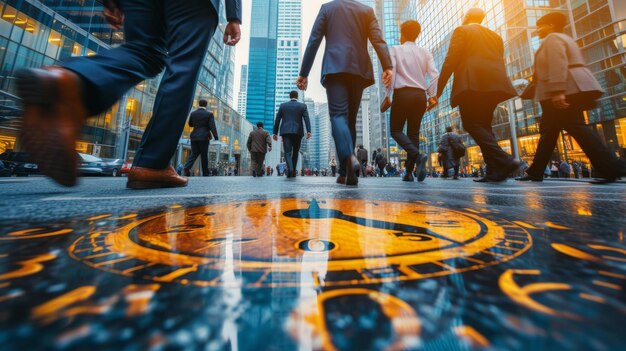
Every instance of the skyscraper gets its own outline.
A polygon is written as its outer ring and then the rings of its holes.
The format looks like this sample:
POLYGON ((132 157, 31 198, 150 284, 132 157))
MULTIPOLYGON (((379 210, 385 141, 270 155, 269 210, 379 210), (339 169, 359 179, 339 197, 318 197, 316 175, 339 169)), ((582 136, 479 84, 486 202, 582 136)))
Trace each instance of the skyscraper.
POLYGON ((277 37, 278 31, 278 8, 279 0, 252 0, 252 7, 251 31, 248 67, 248 84, 246 110, 246 118, 254 124, 260 121, 264 123, 266 129, 271 130, 273 124, 275 104, 276 88, 277 37))
POLYGON ((248 65, 242 65, 241 70, 240 87, 238 95, 238 99, 237 110, 242 116, 246 116, 246 110, 248 79, 248 65))
POLYGON ((316 114, 315 119, 317 120, 316 124, 318 127, 317 132, 313 132, 317 135, 316 139, 317 143, 317 152, 319 159, 319 168, 329 168, 330 156, 335 154, 335 149, 334 142, 332 137, 330 119, 327 103, 316 103, 316 114))
POLYGON ((288 100, 290 91, 297 90, 295 83, 298 77, 300 65, 301 47, 301 24, 302 0, 279 0, 277 31, 276 87, 275 104, 274 114, 280 104, 288 100))

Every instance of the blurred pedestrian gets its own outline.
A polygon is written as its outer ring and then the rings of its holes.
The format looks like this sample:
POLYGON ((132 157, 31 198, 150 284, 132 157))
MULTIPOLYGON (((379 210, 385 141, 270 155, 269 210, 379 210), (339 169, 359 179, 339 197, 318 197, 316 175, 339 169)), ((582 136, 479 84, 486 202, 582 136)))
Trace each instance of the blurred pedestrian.
POLYGON ((507 75, 504 58, 504 46, 502 38, 491 30, 481 25, 486 15, 482 9, 472 8, 467 13, 461 26, 456 28, 451 38, 447 55, 442 67, 439 79, 437 96, 440 97, 451 75, 454 74, 454 81, 451 96, 451 107, 459 106, 463 127, 472 137, 480 147, 484 160, 487 165, 486 176, 473 181, 480 182, 497 182, 506 180, 510 174, 517 171, 519 167, 519 162, 501 148, 498 143, 492 130, 492 122, 495 108, 501 102, 518 95, 507 75))
POLYGON ((337 165, 335 158, 333 157, 330 162, 329 165, 331 169, 332 175, 332 177, 336 177, 337 165))
POLYGON ((219 140, 217 130, 213 113, 207 110, 208 104, 207 100, 200 100, 198 109, 190 114, 188 125, 193 128, 190 137, 192 153, 186 163, 183 170, 184 176, 188 177, 192 174, 190 171, 198 157, 200 156, 201 162, 202 176, 209 176, 208 161, 208 152, 210 140, 219 140))
MULTIPOLYGON (((148 1, 138 0, 104 0, 104 18, 115 28, 124 28, 125 44, 92 56, 74 57, 55 66, 47 66, 41 69, 24 69, 17 73, 17 88, 24 105, 24 117, 22 121, 21 143, 43 173, 62 185, 73 186, 78 181, 76 143, 87 117, 98 115, 111 107, 131 88, 140 82, 157 76, 164 70, 155 100, 152 116, 135 155, 134 162, 127 179, 127 188, 138 189, 187 186, 187 178, 179 176, 170 164, 180 139, 188 113, 192 105, 197 78, 220 18, 220 0, 188 0, 148 1)), ((241 0, 225 0, 227 24, 224 30, 224 44, 234 45, 240 40, 241 0)))
POLYGON ((279 133, 282 138, 287 168, 287 178, 296 178, 296 167, 298 162, 298 158, 305 127, 307 131, 306 136, 307 141, 311 138, 311 125, 308 110, 306 104, 297 101, 298 95, 298 91, 290 91, 290 101, 281 104, 278 110, 274 124, 273 139, 277 142, 279 133))
POLYGON ((593 74, 586 66, 583 54, 577 43, 569 36, 563 33, 568 18, 560 12, 552 12, 537 20, 537 31, 539 38, 543 40, 535 55, 534 72, 534 94, 528 94, 542 105, 542 115, 540 125, 540 137, 534 159, 525 176, 517 179, 521 181, 542 181, 541 172, 552 154, 562 129, 566 130, 578 143, 594 165, 598 178, 594 183, 608 183, 617 180, 623 168, 613 153, 608 149, 594 129, 585 122, 584 111, 596 107, 596 101, 604 92, 593 74))
POLYGON ((454 169, 454 174, 453 179, 458 181, 459 177, 460 158, 464 156, 465 152, 465 147, 460 136, 454 132, 454 127, 450 126, 446 128, 446 132, 442 136, 439 143, 439 150, 442 155, 443 178, 448 178, 449 174, 449 169, 454 169))
POLYGON ((359 168, 359 163, 354 154, 354 147, 356 140, 356 122, 363 91, 367 87, 375 83, 372 64, 368 48, 368 39, 377 54, 383 69, 382 82, 389 88, 392 78, 392 65, 387 45, 384 39, 373 9, 356 1, 335 0, 322 5, 312 29, 309 41, 302 61, 302 65, 297 85, 301 90, 306 90, 308 85, 308 76, 313 65, 317 51, 323 39, 326 39, 321 82, 326 89, 333 136, 340 165, 338 183, 349 185, 358 185, 356 174, 359 168))
POLYGON ((418 181, 423 181, 426 175, 424 168, 427 158, 427 154, 420 154, 419 147, 419 136, 421 122, 427 108, 433 108, 437 103, 437 81, 439 74, 436 68, 432 54, 427 50, 416 45, 416 41, 421 32, 421 25, 416 21, 410 20, 403 23, 400 27, 400 45, 392 47, 390 51, 393 67, 393 97, 390 118, 390 132, 395 141, 407 152, 406 171, 403 181, 414 182, 413 171, 417 164, 418 181), (407 135, 402 132, 407 124, 407 135))
POLYGON ((257 122, 257 128, 250 132, 247 142, 247 148, 251 154, 252 168, 252 173, 253 177, 262 177, 264 173, 264 165, 266 153, 271 150, 272 146, 271 138, 269 132, 264 129, 262 122, 257 122))
POLYGON ((366 170, 368 162, 368 150, 364 148, 362 144, 358 146, 357 154, 357 158, 360 164, 360 171, 361 177, 366 177, 367 175, 366 170))

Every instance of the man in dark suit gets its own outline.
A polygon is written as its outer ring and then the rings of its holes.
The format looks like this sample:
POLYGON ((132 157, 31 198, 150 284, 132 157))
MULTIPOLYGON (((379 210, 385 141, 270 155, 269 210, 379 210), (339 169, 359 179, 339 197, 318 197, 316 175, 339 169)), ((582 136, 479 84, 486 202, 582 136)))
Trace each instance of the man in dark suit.
POLYGON ((192 174, 190 171, 199 155, 201 157, 202 173, 203 176, 209 176, 208 163, 208 152, 209 144, 211 139, 215 140, 219 140, 213 113, 207 111, 208 104, 206 100, 200 100, 198 109, 190 114, 188 125, 194 129, 190 135, 192 153, 184 167, 184 175, 188 177, 192 174))
POLYGON ((340 175, 336 182, 348 185, 358 185, 357 173, 360 166, 354 154, 354 145, 356 141, 356 120, 363 91, 367 87, 375 83, 372 64, 368 51, 368 39, 376 51, 384 71, 382 78, 385 85, 389 88, 392 78, 392 64, 387 45, 384 40, 373 9, 354 0, 336 0, 323 5, 314 24, 304 56, 297 86, 302 90, 306 90, 308 85, 308 77, 322 39, 327 39, 322 68, 321 84, 326 88, 333 136, 340 165, 340 175))
MULTIPOLYGON (((169 163, 175 151, 193 101, 197 78, 210 42, 219 22, 220 0, 105 0, 105 19, 116 28, 124 27, 125 44, 94 56, 73 58, 59 66, 23 70, 18 73, 17 85, 25 109, 21 141, 44 173, 63 185, 74 186, 77 179, 75 143, 86 118, 104 112, 131 88, 143 80, 154 77, 165 70, 154 104, 153 116, 144 133, 128 178, 127 187, 137 189, 187 186, 188 179, 178 176, 169 163)), ((225 0, 227 24, 224 33, 224 44, 234 45, 240 40, 241 0, 225 0)))
POLYGON ((481 24, 485 17, 485 12, 477 8, 472 8, 467 12, 462 26, 456 28, 450 40, 450 45, 439 77, 437 97, 440 97, 450 77, 454 72, 454 79, 451 96, 451 104, 452 108, 459 106, 464 129, 472 136, 481 149, 487 168, 487 176, 476 181, 480 182, 499 181, 506 180, 509 174, 516 172, 520 163, 500 148, 493 133, 491 125, 494 111, 498 104, 517 95, 516 91, 506 73, 504 58, 504 46, 501 37, 481 24))
POLYGON ((311 126, 307 106, 303 103, 297 101, 298 95, 298 91, 290 91, 290 101, 280 105, 274 125, 273 134, 273 139, 278 141, 279 128, 280 126, 280 136, 282 137, 287 167, 287 178, 296 178, 296 169, 300 147, 304 133, 303 121, 306 126, 307 132, 307 141, 311 136, 311 126))

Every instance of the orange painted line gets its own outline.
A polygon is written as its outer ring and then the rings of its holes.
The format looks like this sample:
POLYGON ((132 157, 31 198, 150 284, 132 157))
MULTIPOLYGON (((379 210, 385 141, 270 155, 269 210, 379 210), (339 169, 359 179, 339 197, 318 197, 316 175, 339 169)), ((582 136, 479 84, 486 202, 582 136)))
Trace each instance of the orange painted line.
POLYGON ((584 299, 595 302, 600 303, 606 303, 606 301, 604 298, 597 296, 584 293, 580 293, 579 296, 584 299))
POLYGON ((622 279, 626 279, 626 275, 620 274, 604 271, 598 271, 599 274, 606 276, 622 279))
POLYGON ((122 274, 127 274, 138 270, 152 266, 158 264, 156 263, 148 263, 150 264, 146 264, 142 265, 133 267, 122 271, 122 274))
POLYGON ((464 338, 469 341, 472 345, 485 348, 485 347, 489 347, 490 344, 488 340, 481 334, 472 327, 464 325, 460 326, 454 328, 454 331, 459 337, 464 338))
POLYGON ((116 218, 112 218, 109 220, 122 220, 136 218, 137 216, 137 214, 130 214, 128 215, 116 218))
POLYGON ((130 260, 134 258, 132 257, 122 257, 124 258, 120 258, 108 261, 95 264, 96 267, 117 263, 130 260))
POLYGON ((528 229, 543 229, 538 227, 537 227, 525 222, 521 221, 515 221, 512 223, 518 224, 518 225, 528 229))
POLYGON ((487 263, 481 260, 469 257, 463 257, 464 260, 465 258, 465 260, 479 264, 484 264, 487 263))
POLYGON ((0 288, 4 288, 10 286, 10 283, 8 282, 4 282, 6 283, 0 283, 0 288))
POLYGON ((595 285, 605 287, 616 290, 622 290, 622 287, 616 284, 613 284, 608 282, 596 280, 594 280, 591 282, 595 285))
POLYGON ((549 228, 553 229, 566 230, 571 230, 571 228, 557 224, 549 221, 544 224, 549 228))
POLYGON ((602 258, 603 258, 616 261, 625 262, 626 262, 626 258, 611 256, 603 255, 602 258))
POLYGON ((111 216, 111 214, 104 214, 102 215, 94 216, 86 219, 89 221, 92 221, 101 219, 106 218, 111 216))
POLYGON ((470 208, 466 208, 464 209, 468 211, 476 214, 480 214, 481 212, 470 208))

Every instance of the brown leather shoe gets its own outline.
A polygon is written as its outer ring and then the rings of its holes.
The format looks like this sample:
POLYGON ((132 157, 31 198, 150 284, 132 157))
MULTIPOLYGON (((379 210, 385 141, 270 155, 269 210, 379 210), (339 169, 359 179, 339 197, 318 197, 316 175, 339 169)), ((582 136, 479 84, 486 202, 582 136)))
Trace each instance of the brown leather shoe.
POLYGON ((134 189, 148 189, 159 188, 184 187, 189 183, 187 178, 179 176, 173 167, 170 166, 164 169, 155 169, 140 167, 132 167, 128 175, 127 188, 134 189))
POLYGON ((24 69, 16 72, 18 94, 22 98, 24 106, 24 116, 20 133, 20 139, 25 151, 29 153, 33 163, 37 164, 39 168, 43 173, 64 186, 72 186, 76 184, 78 173, 77 167, 78 161, 78 156, 75 150, 78 137, 83 123, 87 116, 87 112, 83 102, 81 78, 74 73, 61 67, 52 66, 41 69, 24 69))
POLYGON ((339 184, 345 185, 346 179, 346 177, 344 176, 340 176, 338 177, 336 182, 339 184))

